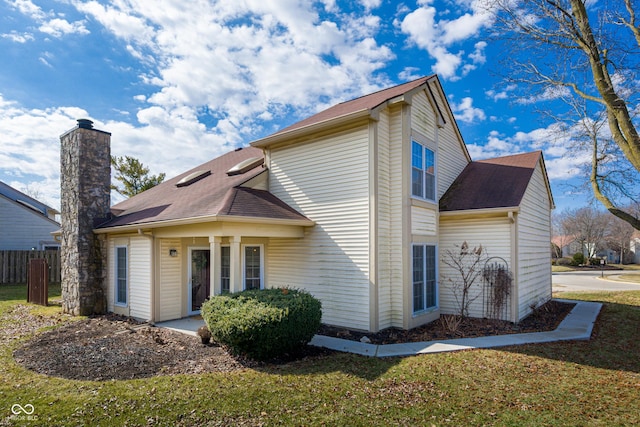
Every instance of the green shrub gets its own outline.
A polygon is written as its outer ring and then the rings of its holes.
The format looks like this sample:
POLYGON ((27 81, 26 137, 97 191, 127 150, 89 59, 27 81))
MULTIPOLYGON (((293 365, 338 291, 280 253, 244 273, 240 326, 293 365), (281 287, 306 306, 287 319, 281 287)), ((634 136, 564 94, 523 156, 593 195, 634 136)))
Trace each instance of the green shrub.
POLYGON ((276 357, 304 346, 311 340, 319 328, 321 320, 321 302, 305 291, 285 288, 275 288, 262 290, 251 290, 238 293, 214 296, 203 304, 201 310, 202 316, 211 332, 212 340, 227 346, 236 354, 244 354, 254 359, 263 360, 276 357))
POLYGON ((575 266, 584 264, 585 260, 583 253, 579 252, 578 252, 573 255, 573 260, 572 265, 576 265, 575 266))

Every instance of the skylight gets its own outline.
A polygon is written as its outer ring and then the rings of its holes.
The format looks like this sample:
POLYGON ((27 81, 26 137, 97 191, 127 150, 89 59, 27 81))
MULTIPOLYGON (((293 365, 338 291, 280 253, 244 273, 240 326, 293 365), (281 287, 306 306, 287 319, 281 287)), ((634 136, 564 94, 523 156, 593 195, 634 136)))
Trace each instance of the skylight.
POLYGON ((237 164, 231 168, 227 171, 227 175, 231 176, 234 175, 242 174, 264 163, 264 157, 251 157, 237 164))
POLYGON ((176 185, 178 187, 183 187, 188 186, 212 174, 210 170, 198 170, 182 178, 176 185))

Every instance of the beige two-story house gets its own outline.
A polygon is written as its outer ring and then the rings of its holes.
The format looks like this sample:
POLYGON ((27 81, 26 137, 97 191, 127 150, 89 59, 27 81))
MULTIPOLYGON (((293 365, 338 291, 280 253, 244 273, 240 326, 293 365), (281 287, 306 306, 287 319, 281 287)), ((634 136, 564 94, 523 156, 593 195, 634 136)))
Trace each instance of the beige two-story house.
MULTIPOLYGON (((504 318, 515 322, 526 316, 533 307, 551 298, 550 241, 550 213, 553 201, 541 151, 476 162, 472 162, 437 76, 429 76, 341 103, 257 141, 205 163, 113 207, 113 217, 93 230, 107 240, 107 310, 152 321, 168 320, 197 314, 203 301, 211 295, 254 288, 291 287, 306 289, 322 301, 323 323, 373 332, 390 327, 409 329, 458 311, 452 289, 444 284, 457 275, 441 261, 444 254, 466 241, 471 246, 482 244, 490 257, 501 260, 514 278, 504 318)), ((482 297, 469 309, 472 316, 484 317, 482 297)))

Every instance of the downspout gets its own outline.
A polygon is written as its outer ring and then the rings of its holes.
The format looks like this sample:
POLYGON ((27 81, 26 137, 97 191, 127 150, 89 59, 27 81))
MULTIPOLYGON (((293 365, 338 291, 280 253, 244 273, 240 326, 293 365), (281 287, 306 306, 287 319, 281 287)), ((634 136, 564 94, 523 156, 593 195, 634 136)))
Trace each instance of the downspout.
POLYGON ((511 252, 511 263, 513 271, 513 284, 511 304, 511 320, 514 324, 519 320, 519 285, 518 262, 518 254, 517 223, 517 219, 515 216, 513 211, 508 211, 508 217, 510 224, 511 252))

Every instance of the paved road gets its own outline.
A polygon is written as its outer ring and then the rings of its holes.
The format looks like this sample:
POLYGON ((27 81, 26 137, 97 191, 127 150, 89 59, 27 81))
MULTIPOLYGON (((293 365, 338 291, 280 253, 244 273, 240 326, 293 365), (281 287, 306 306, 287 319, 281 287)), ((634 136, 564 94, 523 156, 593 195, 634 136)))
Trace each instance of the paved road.
POLYGON ((622 271, 604 271, 604 279, 601 278, 601 271, 595 272, 589 271, 585 272, 552 273, 552 288, 554 292, 571 291, 596 291, 619 290, 640 290, 640 284, 620 282, 618 281, 606 280, 607 276, 617 275, 623 273, 622 271))

